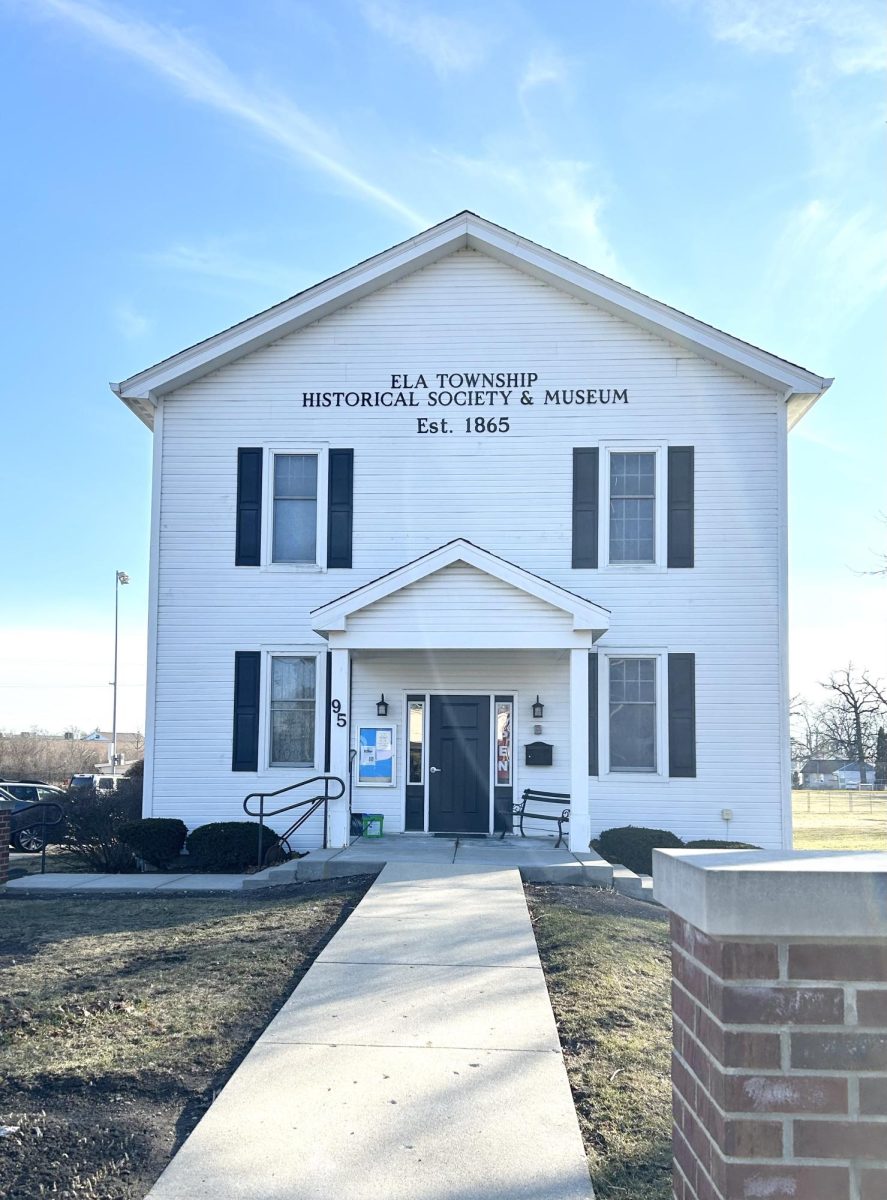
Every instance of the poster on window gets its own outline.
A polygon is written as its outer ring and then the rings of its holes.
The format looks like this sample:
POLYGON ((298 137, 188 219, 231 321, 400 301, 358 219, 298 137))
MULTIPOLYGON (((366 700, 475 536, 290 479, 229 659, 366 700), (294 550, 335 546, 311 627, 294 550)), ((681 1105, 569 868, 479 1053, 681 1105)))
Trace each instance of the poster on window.
POLYGON ((512 702, 496 702, 496 786, 511 786, 512 782, 512 702))
POLYGON ((358 732, 357 783, 366 786, 395 786, 395 731, 393 726, 360 726, 358 732))

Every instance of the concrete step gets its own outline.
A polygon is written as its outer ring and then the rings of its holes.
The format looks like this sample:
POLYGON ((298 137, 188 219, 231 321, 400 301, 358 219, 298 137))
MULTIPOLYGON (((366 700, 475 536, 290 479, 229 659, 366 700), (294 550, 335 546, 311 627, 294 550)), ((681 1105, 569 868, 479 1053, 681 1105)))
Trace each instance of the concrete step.
POLYGON ((613 865, 612 887, 618 892, 631 898, 653 902, 653 881, 651 876, 637 874, 620 865, 613 865))

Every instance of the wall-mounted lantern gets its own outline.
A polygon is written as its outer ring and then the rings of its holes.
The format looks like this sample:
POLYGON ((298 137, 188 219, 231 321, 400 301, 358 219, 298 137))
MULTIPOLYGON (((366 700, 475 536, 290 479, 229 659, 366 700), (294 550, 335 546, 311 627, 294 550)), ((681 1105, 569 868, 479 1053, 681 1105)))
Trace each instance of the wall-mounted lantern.
POLYGON ((536 699, 532 706, 532 714, 535 719, 542 719, 544 711, 544 706, 539 697, 538 692, 536 699))
POLYGON ((388 704, 385 699, 384 693, 382 693, 379 700, 376 705, 377 716, 384 717, 388 715, 388 704))

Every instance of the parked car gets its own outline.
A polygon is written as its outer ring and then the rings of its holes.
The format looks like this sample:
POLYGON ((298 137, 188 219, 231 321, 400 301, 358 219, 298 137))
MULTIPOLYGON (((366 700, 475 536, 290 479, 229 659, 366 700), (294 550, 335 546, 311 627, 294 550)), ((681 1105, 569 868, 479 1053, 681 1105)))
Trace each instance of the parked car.
POLYGON ((39 780, 22 780, 0 779, 0 787, 17 799, 34 803, 45 801, 64 802, 66 798, 66 794, 64 790, 39 780))
POLYGON ((109 792, 117 789, 119 777, 97 774, 80 773, 72 776, 69 785, 70 790, 80 790, 93 789, 98 792, 109 792))
POLYGON ((54 796, 47 795, 36 803, 17 797, 5 784, 0 786, 0 799, 10 801, 15 805, 10 814, 10 844, 17 850, 30 853, 38 853, 44 849, 50 829, 57 830, 58 826, 54 819, 56 815, 54 809, 42 807, 46 804, 54 804, 59 803, 58 797, 64 798, 64 792, 42 785, 40 790, 47 793, 54 792, 54 796), (44 816, 49 823, 44 831, 44 816))

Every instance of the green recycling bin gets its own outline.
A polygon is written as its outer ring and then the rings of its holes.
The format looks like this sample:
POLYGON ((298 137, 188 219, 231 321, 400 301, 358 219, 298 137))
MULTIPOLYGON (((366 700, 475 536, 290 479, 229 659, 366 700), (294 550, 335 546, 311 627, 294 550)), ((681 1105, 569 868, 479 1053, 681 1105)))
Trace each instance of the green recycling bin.
POLYGON ((383 835, 383 827, 384 817, 380 814, 362 814, 362 835, 367 838, 381 838, 383 835))

